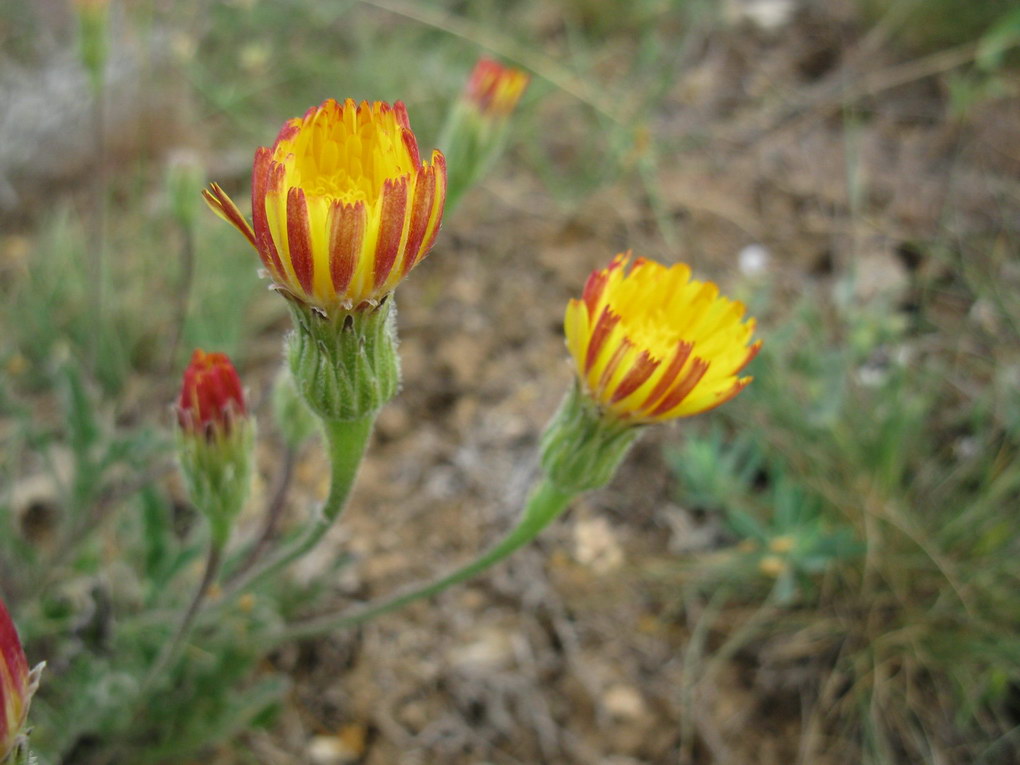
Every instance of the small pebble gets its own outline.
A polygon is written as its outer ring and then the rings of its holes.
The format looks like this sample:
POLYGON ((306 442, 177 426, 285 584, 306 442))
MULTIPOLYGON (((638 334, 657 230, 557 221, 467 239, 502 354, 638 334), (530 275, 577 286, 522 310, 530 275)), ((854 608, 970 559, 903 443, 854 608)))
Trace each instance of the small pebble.
POLYGON ((741 273, 748 277, 756 277, 762 275, 767 271, 771 256, 768 249, 760 244, 749 244, 740 250, 738 257, 738 265, 741 273))

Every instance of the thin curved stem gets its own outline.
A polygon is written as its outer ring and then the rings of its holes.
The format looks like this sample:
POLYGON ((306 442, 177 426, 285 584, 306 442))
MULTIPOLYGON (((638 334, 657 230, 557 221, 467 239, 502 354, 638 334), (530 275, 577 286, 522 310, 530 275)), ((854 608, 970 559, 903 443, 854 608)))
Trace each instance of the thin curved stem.
POLYGON ((99 376, 100 359, 103 352, 103 339, 109 330, 105 325, 106 317, 105 295, 106 267, 105 245, 107 190, 105 97, 106 93, 104 73, 100 70, 92 80, 92 98, 93 142, 95 161, 93 180, 93 202, 87 235, 89 247, 89 278, 93 286, 90 292, 92 299, 92 314, 96 331, 90 334, 90 344, 88 349, 89 371, 95 377, 99 376))
POLYGON ((184 615, 173 638, 165 644, 157 659, 153 664, 141 686, 142 690, 140 695, 143 697, 160 675, 175 658, 191 631, 200 608, 219 570, 222 559, 223 546, 215 541, 211 542, 202 578, 184 615))
POLYGON ((281 631, 270 643, 275 644, 318 635, 329 631, 351 627, 400 608, 415 601, 431 597, 474 576, 502 560, 534 539, 539 533, 562 513, 575 495, 559 489, 547 479, 543 479, 533 491, 520 521, 507 535, 476 559, 437 579, 422 585, 414 585, 403 591, 374 603, 369 603, 338 614, 330 614, 305 620, 281 631))
POLYGON ((166 373, 170 374, 174 367, 186 324, 194 279, 195 239, 193 226, 182 222, 179 226, 181 241, 179 282, 175 291, 174 315, 171 340, 168 344, 169 349, 166 360, 166 373))
POLYGON ((227 605, 240 593, 279 571, 308 552, 318 544, 331 527, 344 508, 355 481, 358 469, 373 428, 376 412, 357 420, 324 422, 324 427, 331 465, 331 484, 329 494, 317 517, 304 534, 294 540, 292 544, 282 547, 272 556, 263 560, 261 564, 246 571, 232 582, 212 610, 218 610, 227 605))
POLYGON ((240 563, 233 567, 229 561, 225 573, 228 583, 236 581, 254 566, 265 552, 276 535, 283 512, 287 493, 292 479, 297 457, 297 450, 288 444, 285 448, 283 460, 271 497, 266 507, 262 529, 254 542, 244 555, 240 563))

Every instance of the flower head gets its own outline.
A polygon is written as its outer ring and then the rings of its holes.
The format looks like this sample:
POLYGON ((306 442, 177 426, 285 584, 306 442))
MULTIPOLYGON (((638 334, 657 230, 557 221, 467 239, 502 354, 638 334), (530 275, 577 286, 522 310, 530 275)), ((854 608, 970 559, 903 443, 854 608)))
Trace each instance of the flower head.
POLYGON ((430 250, 441 225, 446 189, 445 156, 434 150, 430 162, 423 162, 403 103, 356 102, 350 98, 341 104, 331 99, 284 124, 273 146, 256 149, 252 178, 252 226, 217 183, 203 193, 210 207, 244 234, 257 250, 276 287, 295 299, 324 312, 350 311, 378 304, 430 250))
POLYGON ((178 424, 177 450, 180 465, 192 502, 210 521, 214 543, 221 546, 228 541, 234 519, 246 500, 250 489, 254 422, 247 412, 240 379, 229 358, 224 353, 208 353, 196 348, 185 372, 177 408, 178 424))
POLYGON ((681 263, 669 267, 637 257, 628 271, 629 253, 617 255, 607 268, 592 272, 579 299, 571 300, 566 310, 565 327, 567 342, 583 391, 599 405, 604 417, 637 425, 697 414, 724 403, 739 393, 753 378, 737 376, 760 349, 761 341, 750 343, 756 325, 753 318, 744 319, 745 307, 740 303, 721 296, 715 283, 692 280, 689 267, 681 263))
POLYGON ((0 763, 8 761, 6 759, 16 747, 27 717, 30 702, 36 688, 41 667, 31 671, 14 625, 4 603, 0 599, 0 763))
POLYGON ((504 66, 494 60, 482 58, 476 64, 459 97, 454 103, 448 115, 439 144, 450 159, 450 173, 448 179, 447 210, 452 211, 466 192, 488 172, 502 151, 507 137, 511 116, 529 81, 529 76, 523 71, 504 66))
POLYGON ((234 427, 238 418, 247 416, 242 386, 236 370, 227 355, 222 353, 207 353, 200 349, 196 349, 184 374, 182 387, 177 407, 178 424, 185 433, 203 436, 208 439, 229 435, 234 427))
POLYGON ((513 112, 529 82, 529 75, 523 71, 512 67, 506 67, 494 60, 482 57, 476 64, 465 89, 465 99, 471 104, 484 116, 494 119, 505 119, 513 112))

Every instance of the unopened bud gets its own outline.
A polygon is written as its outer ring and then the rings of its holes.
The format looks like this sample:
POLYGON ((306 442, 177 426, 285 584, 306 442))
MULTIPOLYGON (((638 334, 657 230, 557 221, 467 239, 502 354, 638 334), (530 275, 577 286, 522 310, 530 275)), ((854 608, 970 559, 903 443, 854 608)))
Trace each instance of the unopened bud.
POLYGON ((254 425, 247 413, 240 378, 226 354, 196 350, 185 373, 177 406, 178 434, 178 456, 192 501, 209 519, 215 543, 226 544, 234 519, 247 498, 250 485, 254 425))
POLYGON ((508 123, 529 81, 529 75, 521 70, 504 66, 494 60, 482 58, 477 63, 461 95, 455 103, 447 119, 440 144, 448 159, 447 209, 452 210, 464 192, 488 171, 502 150, 506 137, 508 123))

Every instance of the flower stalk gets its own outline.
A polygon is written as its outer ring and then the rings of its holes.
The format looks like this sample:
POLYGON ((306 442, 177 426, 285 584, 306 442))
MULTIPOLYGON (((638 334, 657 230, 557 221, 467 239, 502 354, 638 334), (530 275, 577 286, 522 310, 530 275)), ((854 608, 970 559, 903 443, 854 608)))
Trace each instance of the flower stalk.
POLYGON ((328 615, 299 622, 281 631, 271 643, 276 644, 323 634, 330 631, 352 627, 401 608, 419 600, 430 598, 457 584, 464 582, 502 561, 534 540, 542 531, 565 511, 575 494, 561 489, 549 480, 543 480, 534 489, 518 524, 504 537, 476 559, 433 581, 422 585, 417 585, 374 604, 365 605, 337 615, 328 615))
POLYGON ((278 572, 308 552, 318 544, 342 512, 353 487, 362 458, 372 432, 375 417, 373 413, 357 420, 341 421, 324 421, 324 427, 331 468, 331 484, 327 499, 305 531, 260 564, 240 572, 228 586, 219 602, 220 607, 228 604, 239 594, 278 572))
POLYGON ((178 656, 193 628, 198 614, 220 569, 224 547, 214 538, 210 544, 202 576, 189 604, 183 614, 173 637, 167 642, 150 668, 141 686, 141 696, 144 698, 153 685, 178 656))

